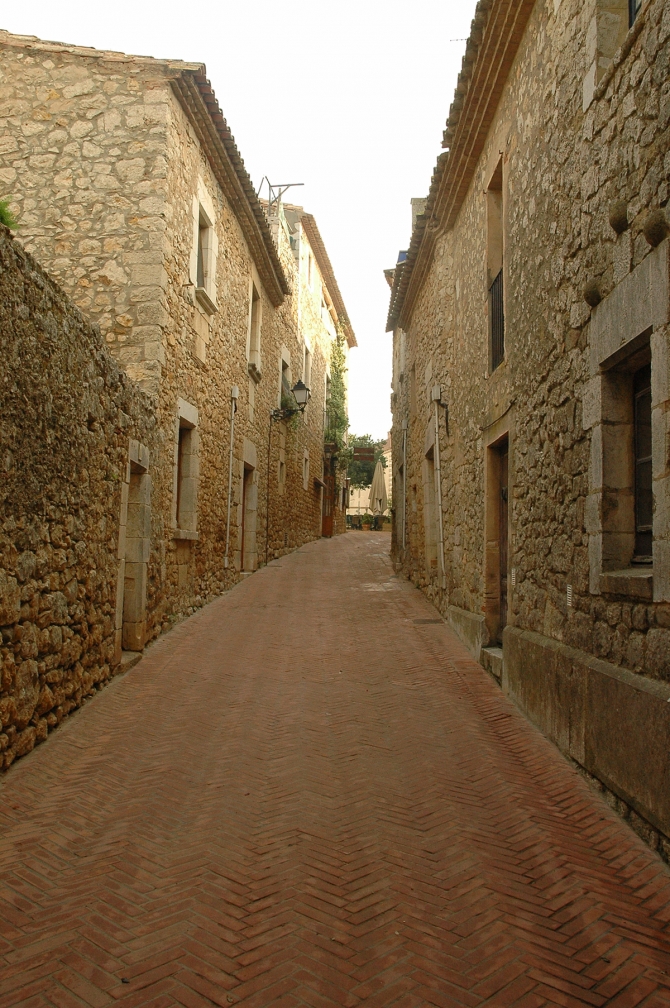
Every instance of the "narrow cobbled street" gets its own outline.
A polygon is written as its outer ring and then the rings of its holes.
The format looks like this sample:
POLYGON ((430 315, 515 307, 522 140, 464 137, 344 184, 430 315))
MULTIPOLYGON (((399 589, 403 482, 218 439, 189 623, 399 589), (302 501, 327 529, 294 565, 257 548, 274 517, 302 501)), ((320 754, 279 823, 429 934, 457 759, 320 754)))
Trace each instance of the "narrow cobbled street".
POLYGON ((577 1005, 656 1008, 670 1004, 670 877, 660 860, 608 809, 554 749, 515 711, 415 588, 393 576, 385 534, 354 533, 309 544, 263 569, 158 641, 136 667, 120 677, 7 774, 1 785, 0 1006, 152 1006, 392 1006, 504 1006, 577 1005))

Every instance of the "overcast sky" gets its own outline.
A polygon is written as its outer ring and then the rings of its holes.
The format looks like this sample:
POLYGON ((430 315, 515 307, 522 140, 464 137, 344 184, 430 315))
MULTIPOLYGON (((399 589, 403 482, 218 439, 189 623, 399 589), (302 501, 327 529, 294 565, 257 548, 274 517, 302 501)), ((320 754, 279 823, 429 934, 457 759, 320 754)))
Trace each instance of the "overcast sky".
POLYGON ((31 0, 31 4, 4 5, 0 26, 15 33, 144 55, 203 62, 255 186, 266 174, 273 183, 301 182, 305 185, 286 194, 314 214, 327 247, 360 346, 350 357, 350 415, 352 432, 384 437, 390 426, 390 335, 384 332, 389 292, 382 272, 409 243, 411 221, 410 198, 427 195, 476 0, 300 0, 241 2, 202 0, 192 4, 170 0, 116 0, 112 5, 83 0, 31 0))

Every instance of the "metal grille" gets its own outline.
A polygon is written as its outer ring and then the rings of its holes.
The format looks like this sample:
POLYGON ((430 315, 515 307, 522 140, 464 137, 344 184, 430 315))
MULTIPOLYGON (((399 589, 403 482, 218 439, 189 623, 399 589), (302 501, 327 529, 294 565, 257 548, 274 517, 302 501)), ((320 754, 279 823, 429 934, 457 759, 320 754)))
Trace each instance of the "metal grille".
POLYGON ((489 288, 490 340, 491 338, 491 371, 495 370, 502 362, 505 354, 504 337, 503 276, 502 268, 489 288))
POLYGON ((632 27, 641 8, 642 4, 642 0, 629 0, 629 26, 632 27))

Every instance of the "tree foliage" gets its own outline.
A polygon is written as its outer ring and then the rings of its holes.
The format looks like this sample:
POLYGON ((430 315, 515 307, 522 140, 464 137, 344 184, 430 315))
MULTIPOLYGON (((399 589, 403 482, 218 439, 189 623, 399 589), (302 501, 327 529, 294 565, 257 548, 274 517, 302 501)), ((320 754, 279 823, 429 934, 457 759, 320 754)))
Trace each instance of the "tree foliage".
POLYGON ((347 472, 352 488, 363 489, 371 485, 376 465, 379 460, 385 468, 387 463, 383 451, 385 444, 385 440, 374 440, 370 434, 363 435, 353 435, 349 438, 348 449, 350 456, 347 467, 347 472), (369 462, 356 460, 352 456, 356 446, 374 448, 374 460, 369 462))
POLYGON ((17 222, 9 207, 9 200, 0 200, 0 223, 11 229, 15 229, 17 226, 17 222))
POLYGON ((326 428, 324 434, 324 442, 335 445, 335 454, 340 455, 346 446, 346 437, 348 426, 346 387, 345 377, 346 373, 346 355, 344 347, 344 336, 340 326, 332 348, 330 364, 330 383, 329 396, 326 406, 326 428))

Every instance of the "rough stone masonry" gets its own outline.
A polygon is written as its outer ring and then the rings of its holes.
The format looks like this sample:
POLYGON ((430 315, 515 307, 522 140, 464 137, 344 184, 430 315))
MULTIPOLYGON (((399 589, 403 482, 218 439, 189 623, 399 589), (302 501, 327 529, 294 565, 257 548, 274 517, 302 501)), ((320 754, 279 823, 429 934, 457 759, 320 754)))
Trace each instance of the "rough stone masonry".
POLYGON ((133 440, 153 445, 155 421, 149 398, 132 383, 113 360, 97 327, 92 325, 3 226, 0 230, 0 382, 0 433, 2 477, 0 492, 0 660, 0 767, 5 768, 44 738, 49 730, 111 677, 115 667, 119 524, 129 447, 133 440))

